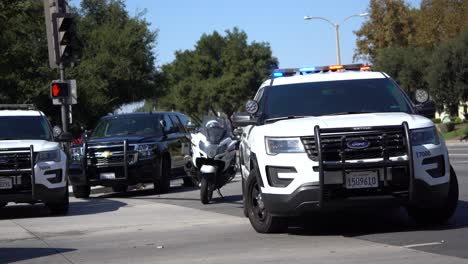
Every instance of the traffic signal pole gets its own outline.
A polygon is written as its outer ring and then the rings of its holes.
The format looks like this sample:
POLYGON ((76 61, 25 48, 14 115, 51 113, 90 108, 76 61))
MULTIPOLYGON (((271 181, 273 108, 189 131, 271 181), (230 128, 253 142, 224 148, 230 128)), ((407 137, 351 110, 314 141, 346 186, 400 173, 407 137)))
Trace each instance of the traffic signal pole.
MULTIPOLYGON (((69 114, 68 112, 69 108, 68 105, 67 98, 61 98, 62 101, 61 106, 61 114, 62 128, 63 132, 68 132, 68 118, 69 114)), ((62 62, 59 64, 60 80, 61 81, 65 81, 65 68, 62 62)))

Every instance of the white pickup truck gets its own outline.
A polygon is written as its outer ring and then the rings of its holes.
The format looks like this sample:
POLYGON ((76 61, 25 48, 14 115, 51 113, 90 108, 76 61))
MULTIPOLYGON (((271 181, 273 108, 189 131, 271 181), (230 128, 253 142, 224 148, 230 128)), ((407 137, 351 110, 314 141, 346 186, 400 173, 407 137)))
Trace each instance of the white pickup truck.
POLYGON ((0 210, 10 202, 21 203, 32 203, 43 202, 53 214, 67 214, 69 204, 68 183, 67 156, 63 150, 60 141, 70 141, 72 136, 68 133, 62 133, 59 127, 52 129, 48 120, 42 112, 37 110, 31 105, 0 105, 0 210))
POLYGON ((384 72, 372 72, 368 66, 354 64, 277 70, 260 87, 254 99, 246 103, 247 113, 238 113, 233 116, 234 125, 241 128, 240 162, 245 213, 256 231, 261 233, 282 232, 288 225, 288 217, 316 210, 335 210, 347 207, 405 206, 408 212, 417 222, 427 224, 444 222, 452 216, 456 208, 458 199, 458 182, 454 171, 450 166, 448 152, 444 141, 431 120, 425 117, 435 113, 434 103, 429 102, 426 91, 418 91, 416 98, 419 103, 415 105, 406 93, 384 72))

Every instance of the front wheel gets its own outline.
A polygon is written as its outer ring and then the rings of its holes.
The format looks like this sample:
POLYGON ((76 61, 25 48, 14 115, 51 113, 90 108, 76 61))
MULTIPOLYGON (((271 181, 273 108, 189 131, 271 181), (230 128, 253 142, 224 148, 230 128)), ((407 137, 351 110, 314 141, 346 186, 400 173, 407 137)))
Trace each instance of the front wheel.
POLYGON ((214 188, 213 184, 209 181, 208 180, 206 176, 202 176, 201 180, 200 195, 200 199, 203 205, 204 204, 208 204, 212 198, 213 192, 213 188, 214 188))
POLYGON ((456 210, 458 202, 459 196, 459 190, 457 176, 452 166, 450 172, 450 177, 449 190, 447 198, 445 202, 444 206, 436 208, 422 208, 413 206, 407 207, 407 211, 409 216, 413 218, 418 224, 427 225, 440 224, 444 224, 452 217, 456 210))
POLYGON ((69 207, 69 195, 68 186, 67 184, 66 189, 64 196, 58 201, 57 201, 46 203, 46 206, 50 211, 52 215, 65 215, 68 213, 69 207))
POLYGON ((91 190, 90 186, 84 185, 86 186, 72 186, 73 192, 74 197, 77 198, 85 198, 83 199, 89 198, 91 190))
POLYGON ((163 194, 169 192, 170 188, 170 183, 171 169, 170 158, 164 157, 162 158, 161 159, 159 169, 159 173, 154 180, 154 190, 156 194, 163 194))
POLYGON ((287 218, 285 218, 274 216, 265 208, 259 183, 258 184, 257 177, 258 173, 256 170, 252 170, 246 182, 246 199, 245 203, 246 209, 247 214, 253 228, 259 233, 279 233, 283 232, 288 228, 288 224, 287 218))

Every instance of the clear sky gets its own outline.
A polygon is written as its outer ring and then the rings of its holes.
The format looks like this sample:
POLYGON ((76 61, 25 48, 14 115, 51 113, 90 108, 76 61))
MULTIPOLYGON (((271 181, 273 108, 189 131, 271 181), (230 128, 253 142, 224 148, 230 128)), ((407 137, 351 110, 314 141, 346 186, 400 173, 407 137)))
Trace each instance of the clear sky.
MULTIPOLYGON (((151 29, 159 29, 158 42, 155 51, 157 55, 157 67, 174 60, 174 51, 179 50, 192 49, 203 33, 211 33, 216 30, 221 33, 236 26, 246 32, 250 41, 265 42, 270 43, 274 56, 278 58, 281 67, 285 68, 292 67, 330 65, 336 63, 336 53, 335 28, 323 20, 312 20, 306 21, 302 18, 307 15, 324 17, 337 24, 350 15, 368 12, 369 0, 238 0, 234 1, 220 0, 125 0, 127 10, 132 16, 144 11, 146 20, 151 24, 151 29)), ((341 60, 343 64, 352 63, 356 40, 354 33, 367 18, 363 17, 353 17, 340 26, 340 36, 341 60)), ((406 0, 413 6, 418 6, 421 0, 406 0)), ((79 4, 79 0, 69 0, 73 6, 79 4)))
MULTIPOLYGON (((158 66, 173 61, 175 50, 193 49, 197 41, 203 33, 210 33, 215 30, 223 33, 227 29, 231 29, 236 26, 247 33, 249 41, 266 42, 270 43, 274 56, 278 58, 281 67, 293 67, 326 65, 336 63, 335 29, 325 21, 319 20, 304 21, 304 15, 324 17, 336 23, 351 15, 363 13, 367 10, 370 0, 328 0, 324 1, 312 0, 249 0, 228 1, 224 0, 181 0, 177 1, 165 0, 129 0, 125 3, 131 16, 146 10, 145 18, 151 23, 151 29, 159 29, 158 43, 156 49, 158 66)), ((340 26, 340 42, 342 63, 352 63, 356 39, 353 31, 357 30, 366 18, 356 17, 349 20, 340 26)))

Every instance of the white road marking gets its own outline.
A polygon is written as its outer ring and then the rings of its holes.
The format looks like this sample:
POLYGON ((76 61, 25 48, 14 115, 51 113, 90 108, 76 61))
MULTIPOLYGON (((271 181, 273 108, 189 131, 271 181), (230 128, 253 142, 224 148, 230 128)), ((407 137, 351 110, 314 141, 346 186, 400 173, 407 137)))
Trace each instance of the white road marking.
POLYGON ((450 156, 468 156, 468 153, 452 153, 450 154, 448 155, 450 156))
POLYGON ((444 242, 443 241, 441 242, 433 242, 427 243, 413 244, 402 246, 404 248, 411 248, 427 246, 440 245, 444 242))

